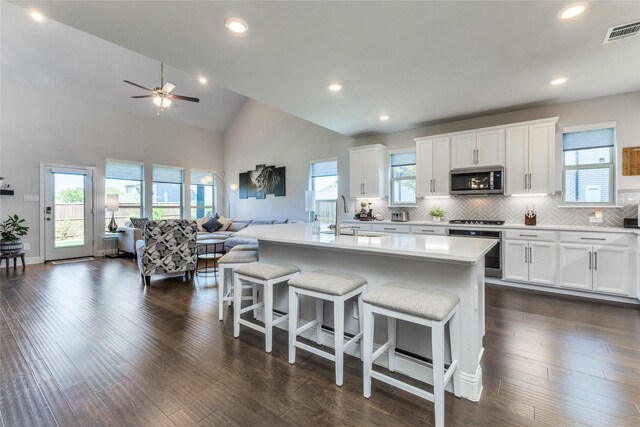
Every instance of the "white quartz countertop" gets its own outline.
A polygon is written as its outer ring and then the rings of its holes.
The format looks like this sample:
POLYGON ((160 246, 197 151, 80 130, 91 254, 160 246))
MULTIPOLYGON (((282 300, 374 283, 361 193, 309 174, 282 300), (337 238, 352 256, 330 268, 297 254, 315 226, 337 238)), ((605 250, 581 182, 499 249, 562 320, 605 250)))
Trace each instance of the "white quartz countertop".
POLYGON ((622 233, 640 234, 640 229, 619 227, 585 226, 553 225, 544 224, 529 226, 522 224, 518 224, 506 223, 502 225, 487 225, 465 224, 452 224, 448 222, 415 221, 397 222, 387 220, 379 221, 342 220, 341 224, 391 224, 398 225, 403 224, 410 225, 433 226, 438 226, 450 228, 493 229, 524 229, 531 230, 536 229, 541 230, 564 231, 570 231, 622 233))
POLYGON ((331 234, 312 235, 311 228, 306 224, 282 224, 280 225, 252 226, 235 233, 234 236, 252 238, 263 241, 341 250, 346 250, 367 253, 385 254, 391 256, 415 257, 441 261, 467 264, 478 262, 498 241, 494 239, 486 239, 409 234, 386 234, 374 237, 341 235, 337 237, 331 234))

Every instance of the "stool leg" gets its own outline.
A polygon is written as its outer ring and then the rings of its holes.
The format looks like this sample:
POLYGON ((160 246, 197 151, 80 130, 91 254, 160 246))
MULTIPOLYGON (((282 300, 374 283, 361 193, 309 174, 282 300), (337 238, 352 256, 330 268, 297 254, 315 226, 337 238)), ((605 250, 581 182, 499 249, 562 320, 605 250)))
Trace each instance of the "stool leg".
POLYGON ((298 315, 298 295, 294 287, 289 287, 289 328, 288 332, 289 342, 289 364, 295 364, 296 352, 297 331, 298 315))
POLYGON ((24 255, 25 254, 21 255, 22 267, 25 268, 25 259, 24 255))
POLYGON ((433 385, 433 389, 435 413, 435 427, 444 427, 444 327, 442 322, 434 322, 431 328, 432 334, 433 385))
POLYGON ((336 384, 341 387, 343 383, 344 355, 344 321, 345 323, 344 314, 344 300, 337 298, 334 301, 334 328, 335 352, 336 384))
MULTIPOLYGON (((252 284, 252 304, 255 305, 258 303, 258 288, 256 284, 252 284)), ((257 308, 253 308, 253 318, 257 320, 258 316, 257 308)))
POLYGON ((388 351, 388 368, 391 372, 395 372, 396 368, 396 351, 395 353, 396 345, 396 318, 389 317, 387 318, 388 334, 388 340, 391 344, 388 351))
POLYGON ((15 257, 13 258, 14 270, 18 269, 17 268, 17 257, 15 257))
POLYGON ((240 322, 239 324, 240 316, 240 312, 242 305, 241 299, 242 297, 242 284, 240 279, 236 274, 234 282, 234 325, 234 337, 239 337, 240 331, 240 322))
POLYGON ((267 353, 271 353, 272 349, 273 321, 273 283, 268 281, 263 285, 264 293, 263 299, 264 301, 264 310, 263 315, 265 327, 266 342, 265 343, 265 349, 267 353))
MULTIPOLYGON (((459 315, 456 308, 456 310, 453 315, 449 321, 449 326, 451 350, 451 361, 458 361, 459 364, 460 333, 459 332, 459 315)), ((457 366, 452 378, 453 382, 454 395, 457 397, 461 397, 461 391, 460 370, 459 366, 457 366)))
POLYGON ((371 395, 371 374, 372 364, 373 344, 373 340, 374 318, 369 304, 364 304, 364 313, 361 313, 361 317, 364 317, 363 342, 363 351, 364 355, 363 368, 363 391, 364 397, 369 398, 371 395))
POLYGON ((225 273, 226 269, 223 267, 220 271, 220 280, 218 284, 218 295, 219 317, 219 321, 223 321, 224 317, 224 302, 225 288, 227 279, 227 275, 225 273))
POLYGON ((324 319, 324 311, 323 309, 324 305, 324 301, 320 298, 316 298, 316 317, 317 321, 316 332, 316 341, 318 345, 323 345, 323 334, 322 327, 324 319))
MULTIPOLYGON (((358 295, 358 310, 359 324, 360 332, 364 332, 364 318, 363 301, 362 297, 363 297, 365 291, 358 295)), ((363 360, 364 350, 363 340, 361 338, 360 343, 360 356, 361 360, 363 360)))

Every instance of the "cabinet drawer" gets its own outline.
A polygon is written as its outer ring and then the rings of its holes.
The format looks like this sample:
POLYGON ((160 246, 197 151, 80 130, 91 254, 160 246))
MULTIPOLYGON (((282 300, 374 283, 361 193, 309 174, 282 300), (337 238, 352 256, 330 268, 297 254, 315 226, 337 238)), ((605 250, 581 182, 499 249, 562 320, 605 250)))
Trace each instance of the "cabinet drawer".
POLYGON ((546 241, 553 242, 555 239, 555 232, 551 231, 529 230, 506 230, 502 236, 506 239, 518 240, 537 241, 546 241))
POLYGON ((404 224, 371 224, 371 230, 374 231, 390 233, 411 233, 411 226, 404 224))
POLYGON ((434 226, 428 226, 413 225, 411 228, 411 233, 417 234, 434 235, 445 235, 446 227, 434 226))
POLYGON ((631 243, 631 234, 613 233, 571 232, 560 232, 560 242, 588 244, 595 245, 612 245, 629 246, 631 243))
POLYGON ((343 223, 345 222, 341 223, 341 229, 344 228, 351 228, 366 231, 371 231, 371 224, 367 223, 360 222, 350 223, 343 223))

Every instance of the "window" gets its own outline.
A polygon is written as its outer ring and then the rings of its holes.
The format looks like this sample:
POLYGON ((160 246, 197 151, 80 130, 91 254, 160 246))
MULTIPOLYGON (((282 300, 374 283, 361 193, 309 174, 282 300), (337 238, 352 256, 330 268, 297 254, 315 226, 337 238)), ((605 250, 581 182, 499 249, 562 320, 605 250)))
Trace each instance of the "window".
POLYGON ((311 162, 310 169, 310 190, 315 191, 316 195, 316 204, 314 214, 317 215, 318 219, 321 224, 333 224, 335 221, 335 201, 338 196, 338 190, 337 186, 338 182, 337 164, 337 160, 326 160, 311 162))
POLYGON ((191 218, 202 218, 208 213, 210 217, 213 217, 215 210, 216 190, 214 173, 210 171, 198 170, 192 169, 190 177, 191 203, 191 218))
POLYGON ((416 154, 414 150, 410 152, 404 152, 394 153, 390 155, 390 188, 389 205, 412 205, 416 203, 416 154))
POLYGON ((563 192, 564 202, 568 204, 611 205, 615 204, 615 123, 604 124, 567 128, 563 129, 563 192))
POLYGON ((182 218, 183 182, 183 169, 181 168, 162 166, 153 166, 153 184, 152 199, 153 207, 152 220, 171 219, 178 219, 182 218))
POLYGON ((131 217, 139 217, 143 216, 143 198, 144 178, 143 165, 139 163, 107 160, 106 164, 105 173, 105 226, 111 221, 112 212, 106 211, 106 196, 112 194, 118 194, 119 210, 113 213, 118 226, 124 226, 125 222, 131 217))

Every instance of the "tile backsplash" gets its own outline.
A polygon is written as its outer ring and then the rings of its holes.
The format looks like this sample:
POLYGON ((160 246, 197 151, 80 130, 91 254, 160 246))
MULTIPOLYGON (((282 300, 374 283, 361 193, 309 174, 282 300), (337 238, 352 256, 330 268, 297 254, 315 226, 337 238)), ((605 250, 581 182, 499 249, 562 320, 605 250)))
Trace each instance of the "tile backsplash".
MULTIPOLYGON (((561 208, 562 198, 560 193, 548 196, 524 197, 517 197, 498 195, 476 196, 460 196, 438 199, 419 199, 418 207, 398 208, 386 206, 386 200, 371 200, 374 214, 381 213, 385 219, 390 219, 390 211, 409 211, 410 220, 425 221, 430 221, 429 210, 435 206, 441 207, 445 212, 445 221, 456 219, 488 219, 503 220, 508 223, 519 224, 524 224, 524 213, 527 206, 535 205, 538 224, 553 225, 622 227, 624 218, 636 218, 638 214, 638 204, 640 200, 640 192, 624 192, 618 193, 618 202, 619 208, 603 208, 603 222, 593 224, 589 223, 589 217, 593 214, 594 208, 561 208)), ((357 211, 361 207, 356 203, 357 211)))

